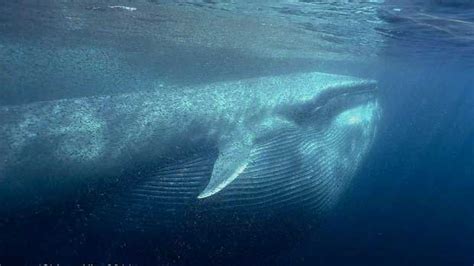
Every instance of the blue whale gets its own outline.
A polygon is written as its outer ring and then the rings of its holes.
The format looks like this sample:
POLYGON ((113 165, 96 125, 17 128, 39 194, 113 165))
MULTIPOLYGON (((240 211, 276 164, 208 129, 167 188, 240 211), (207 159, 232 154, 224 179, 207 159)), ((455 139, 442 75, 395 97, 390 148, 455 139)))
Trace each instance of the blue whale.
POLYGON ((375 81, 345 76, 313 72, 264 77, 177 88, 152 88, 148 91, 117 95, 58 100, 0 107, 0 213, 11 214, 19 210, 32 211, 43 206, 72 202, 83 195, 101 195, 113 187, 117 188, 96 211, 108 221, 119 219, 129 228, 143 228, 176 222, 176 217, 184 217, 190 213, 229 212, 271 216, 299 209, 318 214, 333 205, 350 182, 373 142, 380 111, 377 101, 377 86, 375 81))

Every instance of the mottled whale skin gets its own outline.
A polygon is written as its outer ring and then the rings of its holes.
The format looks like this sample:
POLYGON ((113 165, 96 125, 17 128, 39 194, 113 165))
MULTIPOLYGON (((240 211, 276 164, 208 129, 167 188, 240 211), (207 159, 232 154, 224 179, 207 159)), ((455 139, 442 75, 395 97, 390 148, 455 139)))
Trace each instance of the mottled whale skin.
POLYGON ((376 99, 376 85, 374 81, 344 76, 312 72, 239 80, 182 88, 156 88, 146 92, 39 102, 23 105, 0 107, 0 213, 31 209, 72 199, 85 190, 99 193, 95 186, 113 184, 121 187, 110 200, 114 204, 105 205, 98 212, 114 213, 135 225, 140 224, 166 222, 165 216, 171 223, 173 216, 192 211, 228 210, 257 213, 262 209, 268 214, 288 209, 305 208, 318 211, 330 206, 349 183, 357 167, 368 151, 374 137, 379 111, 376 99))

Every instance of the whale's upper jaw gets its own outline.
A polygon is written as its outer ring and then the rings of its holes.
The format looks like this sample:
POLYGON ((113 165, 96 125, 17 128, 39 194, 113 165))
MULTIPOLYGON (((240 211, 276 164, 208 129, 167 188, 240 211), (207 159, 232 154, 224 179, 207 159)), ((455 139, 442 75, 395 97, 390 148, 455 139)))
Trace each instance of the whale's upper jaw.
MULTIPOLYGON (((331 87, 317 94, 309 100, 293 103, 275 107, 272 117, 267 118, 259 122, 273 124, 274 130, 291 127, 293 128, 322 127, 338 115, 346 110, 352 109, 360 105, 366 105, 375 101, 376 95, 376 83, 371 81, 364 81, 341 86, 331 87)), ((199 199, 207 198, 221 191, 230 184, 242 174, 250 163, 251 153, 254 147, 256 140, 260 138, 263 132, 267 133, 270 130, 258 130, 263 125, 254 125, 250 128, 236 129, 237 133, 233 132, 229 133, 232 137, 224 143, 219 143, 219 155, 215 163, 209 183, 197 197, 199 199)))

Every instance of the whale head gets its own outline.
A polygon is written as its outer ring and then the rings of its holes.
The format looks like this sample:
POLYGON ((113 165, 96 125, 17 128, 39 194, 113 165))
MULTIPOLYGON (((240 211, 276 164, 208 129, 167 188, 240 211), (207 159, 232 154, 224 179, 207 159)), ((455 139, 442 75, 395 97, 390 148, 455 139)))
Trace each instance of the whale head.
POLYGON ((213 169, 212 175, 208 184, 198 197, 225 208, 233 206, 246 206, 246 210, 264 208, 281 208, 288 205, 320 208, 332 205, 346 186, 368 152, 374 138, 380 111, 377 101, 377 89, 374 81, 317 73, 297 76, 291 79, 290 85, 278 81, 279 88, 271 92, 277 96, 268 99, 271 110, 268 116, 246 127, 248 132, 240 132, 223 146, 213 169))

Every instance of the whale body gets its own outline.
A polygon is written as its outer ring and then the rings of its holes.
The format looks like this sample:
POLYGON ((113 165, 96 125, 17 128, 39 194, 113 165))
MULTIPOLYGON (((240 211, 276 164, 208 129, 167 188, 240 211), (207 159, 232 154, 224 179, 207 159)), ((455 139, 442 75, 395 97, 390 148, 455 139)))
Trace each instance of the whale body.
POLYGON ((130 227, 142 228, 175 222, 176 217, 185 217, 191 213, 247 213, 253 215, 272 215, 297 209, 304 209, 316 213, 331 206, 348 185, 357 168, 369 150, 373 140, 380 111, 377 102, 375 81, 337 75, 313 72, 247 79, 180 88, 157 88, 144 92, 39 102, 21 105, 0 106, 0 213, 11 214, 19 210, 32 210, 60 202, 70 202, 85 195, 101 195, 109 191, 114 191, 96 211, 111 221, 118 217, 130 227))

